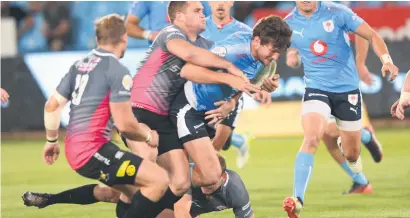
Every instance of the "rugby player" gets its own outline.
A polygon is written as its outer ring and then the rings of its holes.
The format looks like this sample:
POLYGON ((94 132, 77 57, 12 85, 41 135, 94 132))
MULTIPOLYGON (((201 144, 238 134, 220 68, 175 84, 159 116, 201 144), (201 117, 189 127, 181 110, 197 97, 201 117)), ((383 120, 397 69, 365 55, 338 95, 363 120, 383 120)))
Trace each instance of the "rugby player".
POLYGON ((1 99, 1 103, 4 103, 8 101, 9 97, 9 95, 6 90, 5 90, 1 88, 0 89, 1 99))
POLYGON ((334 115, 339 128, 342 141, 342 151, 349 167, 354 173, 362 173, 362 166, 360 156, 360 137, 362 125, 361 116, 361 94, 359 89, 359 79, 354 61, 347 34, 349 32, 353 32, 370 41, 375 52, 380 58, 383 64, 382 71, 384 77, 390 71, 390 81, 397 76, 398 70, 391 59, 386 45, 379 35, 364 21, 345 6, 330 2, 302 1, 304 2, 296 2, 296 7, 285 19, 293 30, 292 45, 288 52, 294 55, 299 53, 304 66, 306 89, 302 106, 302 124, 304 131, 304 140, 295 161, 294 190, 293 196, 285 198, 283 206, 289 218, 298 218, 303 206, 305 192, 313 169, 314 155, 323 136, 330 114, 334 115))
MULTIPOLYGON (((197 168, 195 168, 192 177, 192 181, 195 186, 205 186, 215 183, 212 178, 218 178, 221 172, 219 168, 213 168, 211 161, 214 152, 210 138, 207 122, 207 111, 215 109, 214 102, 218 102, 223 100, 227 100, 233 95, 235 99, 241 97, 232 88, 225 85, 211 84, 198 84, 193 79, 198 74, 202 74, 208 72, 213 72, 210 69, 187 63, 181 70, 181 76, 189 80, 184 86, 184 91, 179 93, 172 105, 171 110, 171 120, 177 127, 179 137, 184 144, 185 149, 197 168)), ((274 16, 270 16, 262 19, 253 29, 253 33, 245 32, 238 32, 221 41, 215 43, 209 50, 232 62, 243 71, 249 80, 255 78, 264 67, 270 65, 273 60, 277 60, 281 52, 285 50, 289 44, 291 32, 288 26, 281 18, 274 16)), ((261 90, 268 96, 270 95, 267 91, 261 90)), ((219 72, 221 76, 227 73, 219 72)))
POLYGON ((46 102, 44 112, 44 119, 47 140, 43 152, 43 159, 48 164, 52 164, 57 160, 60 150, 58 142, 58 131, 60 124, 60 114, 62 109, 68 101, 71 101, 71 108, 65 143, 65 151, 68 162, 71 168, 84 177, 97 180, 124 193, 131 200, 130 207, 124 217, 128 218, 135 217, 143 217, 155 211, 155 207, 164 194, 169 184, 167 173, 160 167, 151 161, 144 160, 140 157, 129 152, 120 150, 110 139, 114 121, 118 129, 127 137, 136 141, 146 142, 150 146, 156 147, 158 143, 158 134, 145 125, 138 123, 132 113, 130 105, 130 93, 132 86, 132 79, 127 69, 118 61, 124 54, 127 44, 127 35, 123 19, 117 15, 112 14, 101 18, 96 23, 96 39, 98 47, 86 56, 72 65, 69 71, 62 79, 55 92, 46 102))

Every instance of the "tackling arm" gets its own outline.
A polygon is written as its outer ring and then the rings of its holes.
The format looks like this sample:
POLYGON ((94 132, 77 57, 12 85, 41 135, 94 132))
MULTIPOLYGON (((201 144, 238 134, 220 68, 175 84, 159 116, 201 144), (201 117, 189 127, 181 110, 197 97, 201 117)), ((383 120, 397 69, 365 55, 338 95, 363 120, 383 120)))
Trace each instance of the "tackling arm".
POLYGON ((140 18, 134 15, 130 14, 128 14, 125 24, 126 28, 127 34, 131 37, 139 39, 145 39, 153 41, 152 40, 156 38, 157 33, 155 31, 155 33, 148 30, 144 30, 140 25, 139 27, 140 19, 140 18))
POLYGON ((188 63, 183 66, 183 67, 180 72, 181 77, 194 82, 202 84, 221 84, 230 85, 229 82, 232 79, 238 79, 234 76, 229 74, 217 72, 207 69, 208 68, 198 66, 193 64, 188 63))
POLYGON ((174 39, 168 41, 166 45, 169 52, 179 57, 185 61, 202 67, 211 67, 220 69, 224 69, 236 76, 244 77, 242 71, 237 68, 230 62, 214 54, 207 50, 193 45, 185 40, 181 39, 174 39))

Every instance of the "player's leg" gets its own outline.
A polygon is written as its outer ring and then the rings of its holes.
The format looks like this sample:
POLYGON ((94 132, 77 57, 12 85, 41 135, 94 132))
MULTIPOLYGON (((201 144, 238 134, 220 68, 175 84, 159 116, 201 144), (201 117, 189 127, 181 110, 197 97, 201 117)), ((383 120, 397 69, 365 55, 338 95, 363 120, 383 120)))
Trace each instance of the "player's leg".
POLYGON ((358 89, 353 91, 345 93, 337 94, 334 100, 334 115, 336 118, 336 123, 340 130, 340 134, 342 143, 341 146, 343 155, 346 159, 350 169, 355 173, 362 173, 362 165, 360 156, 361 146, 361 131, 362 127, 361 112, 361 94, 358 89))
POLYGON ((105 184, 114 188, 124 193, 128 198, 132 199, 130 208, 124 218, 135 217, 142 217, 151 213, 155 210, 156 203, 164 194, 169 183, 168 175, 163 169, 154 163, 148 160, 145 160, 129 152, 120 150, 117 146, 109 142, 101 147, 98 151, 84 166, 77 170, 78 173, 88 178, 97 179, 105 184), (141 188, 137 190, 139 186, 141 188))
POLYGON ((304 196, 312 173, 315 153, 323 136, 331 110, 329 100, 330 96, 326 93, 319 90, 306 88, 302 106, 302 125, 304 133, 304 138, 300 149, 296 157, 294 169, 294 184, 293 191, 294 189, 293 197, 289 197, 284 200, 283 206, 288 215, 289 218, 297 218, 301 210, 304 200, 304 196))
POLYGON ((323 141, 325 144, 329 152, 334 159, 342 168, 353 180, 353 184, 349 191, 345 194, 360 193, 367 194, 372 192, 371 186, 368 181, 363 172, 359 173, 354 173, 349 167, 345 158, 341 153, 338 145, 337 140, 339 136, 339 130, 336 124, 334 117, 333 119, 329 119, 328 125, 327 125, 325 133, 323 137, 323 141))
POLYGON ((374 129, 373 128, 370 122, 370 119, 365 105, 363 102, 362 107, 362 112, 363 128, 361 134, 361 140, 362 142, 369 151, 371 153, 373 160, 377 163, 381 161, 383 156, 383 152, 381 143, 377 140, 374 129))

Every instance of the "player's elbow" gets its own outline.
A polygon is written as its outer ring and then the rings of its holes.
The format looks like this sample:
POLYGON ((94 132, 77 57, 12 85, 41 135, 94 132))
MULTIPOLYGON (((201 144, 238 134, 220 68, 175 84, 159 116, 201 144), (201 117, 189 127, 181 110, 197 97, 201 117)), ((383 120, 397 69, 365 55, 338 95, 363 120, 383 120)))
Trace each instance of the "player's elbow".
POLYGON ((185 64, 184 68, 183 66, 180 72, 180 76, 185 79, 189 80, 189 79, 191 76, 192 69, 192 65, 188 63, 186 64, 185 64))

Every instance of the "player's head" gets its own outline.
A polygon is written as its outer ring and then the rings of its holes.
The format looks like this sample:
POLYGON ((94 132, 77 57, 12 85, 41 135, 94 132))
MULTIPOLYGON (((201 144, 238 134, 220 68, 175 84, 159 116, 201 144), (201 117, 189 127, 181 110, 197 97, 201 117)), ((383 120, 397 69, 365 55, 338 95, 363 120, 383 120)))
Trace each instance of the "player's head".
POLYGON ((195 33, 199 33, 205 30, 206 26, 205 17, 203 13, 203 8, 202 4, 198 1, 170 1, 168 7, 168 15, 172 23, 176 25, 182 25, 186 27, 190 31, 195 33))
POLYGON ((230 16, 230 9, 233 7, 234 1, 209 1, 209 4, 212 10, 212 15, 217 18, 221 20, 223 20, 225 17, 230 16))
POLYGON ((112 14, 99 18, 95 23, 96 40, 99 47, 107 48, 114 53, 118 53, 120 59, 122 58, 125 52, 127 45, 127 36, 126 29, 124 23, 124 19, 116 14, 112 14))
POLYGON ((318 2, 316 1, 296 1, 296 5, 298 9, 299 10, 305 13, 309 14, 313 12, 317 9, 318 5, 318 2))
POLYGON ((226 162, 224 158, 219 154, 217 152, 218 159, 222 170, 222 174, 220 178, 216 184, 215 182, 215 184, 203 187, 201 187, 202 192, 205 194, 210 194, 214 192, 221 187, 221 186, 226 180, 226 162))
POLYGON ((266 66, 271 63, 272 60, 278 60, 281 52, 285 51, 290 45, 290 40, 292 32, 290 28, 286 22, 281 18, 277 16, 270 15, 270 16, 261 19, 255 26, 253 30, 252 45, 252 55, 258 60, 262 62, 266 66))

